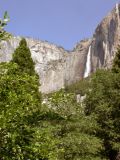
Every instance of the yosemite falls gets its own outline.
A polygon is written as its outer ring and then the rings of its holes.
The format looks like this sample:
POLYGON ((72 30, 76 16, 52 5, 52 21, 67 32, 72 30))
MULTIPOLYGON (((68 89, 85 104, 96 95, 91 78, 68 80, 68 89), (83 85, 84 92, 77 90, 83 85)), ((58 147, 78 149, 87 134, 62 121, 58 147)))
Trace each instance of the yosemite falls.
POLYGON ((91 46, 90 44, 87 56, 87 59, 85 69, 84 78, 88 77, 90 75, 91 71, 91 46))

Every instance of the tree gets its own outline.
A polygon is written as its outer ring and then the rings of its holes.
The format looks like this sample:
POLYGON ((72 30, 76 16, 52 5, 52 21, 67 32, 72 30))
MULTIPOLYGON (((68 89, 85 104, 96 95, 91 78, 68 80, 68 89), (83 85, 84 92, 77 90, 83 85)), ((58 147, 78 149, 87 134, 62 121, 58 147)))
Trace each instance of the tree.
POLYGON ((34 63, 31 57, 30 49, 27 47, 27 43, 25 39, 23 38, 20 42, 19 46, 18 47, 15 51, 13 55, 13 59, 12 62, 14 62, 18 64, 20 72, 25 72, 31 75, 34 75, 35 74, 34 67, 34 63))
POLYGON ((102 147, 102 142, 99 138, 95 137, 96 127, 97 127, 93 117, 89 116, 85 116, 84 112, 84 108, 82 108, 81 104, 76 103, 75 96, 75 94, 71 93, 67 93, 63 90, 60 91, 52 94, 51 94, 48 100, 49 107, 51 107, 51 112, 53 109, 53 113, 55 113, 61 117, 55 124, 59 124, 59 132, 57 133, 57 137, 59 137, 60 141, 60 147, 62 147, 64 151, 60 158, 58 159, 65 160, 78 160, 76 159, 83 160, 90 160, 101 159, 99 152, 102 147))
POLYGON ((7 64, 5 63, 0 65, 0 160, 6 160, 10 158, 15 159, 25 160, 26 158, 32 160, 36 159, 45 160, 47 159, 52 160, 56 160, 59 152, 62 150, 57 147, 59 143, 59 139, 54 137, 54 133, 56 129, 55 127, 45 120, 47 118, 44 118, 46 113, 45 109, 41 108, 40 98, 40 94, 38 94, 38 79, 35 74, 31 76, 25 73, 19 73, 19 66, 14 63, 9 63, 7 64))
MULTIPOLYGON (((41 107, 41 95, 38 90, 39 84, 39 78, 33 70, 32 64, 34 64, 29 53, 30 52, 25 52, 22 54, 15 56, 17 60, 15 62, 5 63, 0 63, 0 160, 16 159, 24 160, 26 159, 35 160, 33 159, 45 160, 49 159, 50 160, 56 160, 60 152, 61 154, 61 149, 62 148, 58 149, 59 139, 54 136, 56 129, 50 122, 46 122, 46 109, 41 107), (28 66, 26 64, 24 69, 22 65, 25 60, 28 66), (23 62, 19 60, 19 55, 23 62), (27 61, 31 60, 29 65, 27 61)), ((22 40, 20 44, 25 41, 22 40)), ((22 53, 20 50, 19 48, 19 53, 22 53)))
POLYGON ((57 147, 59 139, 55 138, 54 133, 56 128, 44 119, 46 112, 41 106, 41 99, 40 94, 38 91, 38 77, 35 75, 30 75, 26 73, 20 73, 18 64, 11 62, 13 63, 6 63, 0 64, 0 160, 6 160, 10 158, 13 159, 18 159, 25 160, 26 158, 32 160, 37 159, 44 160, 48 159, 51 160, 56 160, 59 152, 62 150, 57 147))
POLYGON ((114 160, 119 150, 120 146, 120 127, 119 129, 120 123, 120 98, 120 73, 114 73, 108 70, 108 71, 103 70, 99 70, 92 76, 91 81, 91 87, 88 92, 86 100, 86 114, 89 115, 93 115, 95 118, 97 122, 99 127, 97 131, 97 136, 103 140, 105 149, 102 151, 102 155, 104 155, 111 160, 114 160))

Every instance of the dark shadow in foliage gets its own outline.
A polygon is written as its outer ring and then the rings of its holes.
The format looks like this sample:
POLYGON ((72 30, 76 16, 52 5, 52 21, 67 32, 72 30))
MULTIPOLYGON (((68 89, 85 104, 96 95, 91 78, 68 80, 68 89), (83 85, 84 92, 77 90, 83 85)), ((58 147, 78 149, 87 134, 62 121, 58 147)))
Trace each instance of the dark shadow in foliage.
POLYGON ((24 118, 24 121, 26 121, 28 125, 39 126, 40 125, 42 121, 48 121, 52 123, 56 123, 55 124, 65 120, 63 117, 56 113, 51 111, 45 112, 44 112, 39 111, 35 112, 31 115, 29 115, 24 118))

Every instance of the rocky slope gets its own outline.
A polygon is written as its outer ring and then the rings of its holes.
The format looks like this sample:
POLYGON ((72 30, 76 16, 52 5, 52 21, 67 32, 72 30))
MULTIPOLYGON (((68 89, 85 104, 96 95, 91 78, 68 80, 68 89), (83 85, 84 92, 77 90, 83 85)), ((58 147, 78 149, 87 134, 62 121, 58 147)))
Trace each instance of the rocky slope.
MULTIPOLYGON (((58 90, 65 87, 67 85, 74 83, 82 78, 89 76, 90 73, 96 71, 97 68, 110 68, 115 54, 116 49, 120 41, 119 34, 120 36, 120 5, 117 4, 115 8, 109 13, 97 27, 93 36, 91 39, 82 40, 81 42, 77 44, 73 51, 67 51, 62 48, 50 43, 42 41, 36 40, 30 38, 26 38, 29 47, 31 51, 31 55, 35 63, 35 69, 38 74, 40 78, 40 83, 41 85, 40 90, 44 93, 50 93, 50 92, 58 90)), ((6 61, 10 61, 12 58, 12 54, 17 46, 18 46, 21 38, 19 37, 12 37, 10 40, 1 42, 0 57, 0 62, 6 61)))

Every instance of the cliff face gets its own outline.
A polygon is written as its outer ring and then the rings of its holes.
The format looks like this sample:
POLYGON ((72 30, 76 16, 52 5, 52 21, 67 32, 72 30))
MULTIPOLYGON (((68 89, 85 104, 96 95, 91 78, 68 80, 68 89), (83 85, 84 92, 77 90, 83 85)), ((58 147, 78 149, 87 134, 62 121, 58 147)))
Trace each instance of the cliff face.
MULTIPOLYGON (((120 36, 120 5, 116 5, 116 6, 112 11, 112 12, 108 14, 98 26, 95 31, 94 36, 90 39, 84 40, 77 44, 73 51, 67 51, 62 48, 50 43, 42 41, 36 40, 30 38, 26 38, 29 47, 31 51, 31 55, 35 64, 35 69, 38 74, 40 78, 40 83, 41 85, 40 90, 44 93, 50 93, 50 92, 58 90, 65 87, 67 85, 69 85, 81 79, 81 78, 89 76, 90 73, 96 71, 97 68, 110 68, 113 60, 116 49, 120 41, 119 34, 120 36)), ((10 61, 12 58, 12 54, 16 48, 18 46, 21 39, 20 37, 12 37, 10 40, 1 42, 0 57, 0 62, 6 61, 10 61)))
POLYGON ((32 57, 36 65, 35 64, 35 68, 37 72, 40 77, 40 82, 41 86, 40 88, 42 92, 47 93, 48 93, 52 91, 58 90, 65 87, 65 86, 73 83, 81 79, 82 75, 83 75, 83 71, 85 59, 85 55, 87 54, 87 48, 89 47, 85 47, 86 45, 88 46, 90 42, 89 41, 85 42, 82 43, 82 45, 81 52, 70 52, 66 51, 62 48, 46 42, 42 42, 29 39, 27 39, 28 45, 29 46, 31 51, 32 57))
MULTIPOLYGON (((91 42, 90 40, 82 41, 80 45, 80 51, 78 50, 69 52, 65 50, 61 47, 59 47, 53 44, 46 42, 35 40, 26 37, 27 43, 31 51, 31 55, 33 60, 35 63, 35 69, 38 74, 40 78, 40 82, 41 86, 40 87, 40 91, 44 93, 50 93, 50 92, 58 90, 79 80, 82 78, 84 73, 85 59, 87 55, 88 50, 88 46, 89 46, 91 42)), ((1 54, 0 58, 0 62, 4 62, 9 61, 12 59, 12 54, 14 51, 17 46, 18 48, 19 43, 21 39, 20 37, 12 37, 11 39, 7 41, 3 41, 1 44, 1 48, 0 52, 1 54)))
POLYGON ((110 68, 112 64, 113 59, 115 55, 116 50, 118 46, 120 43, 120 5, 116 4, 116 6, 103 20, 98 26, 95 31, 91 45, 91 65, 92 71, 94 71, 98 68, 110 68))

